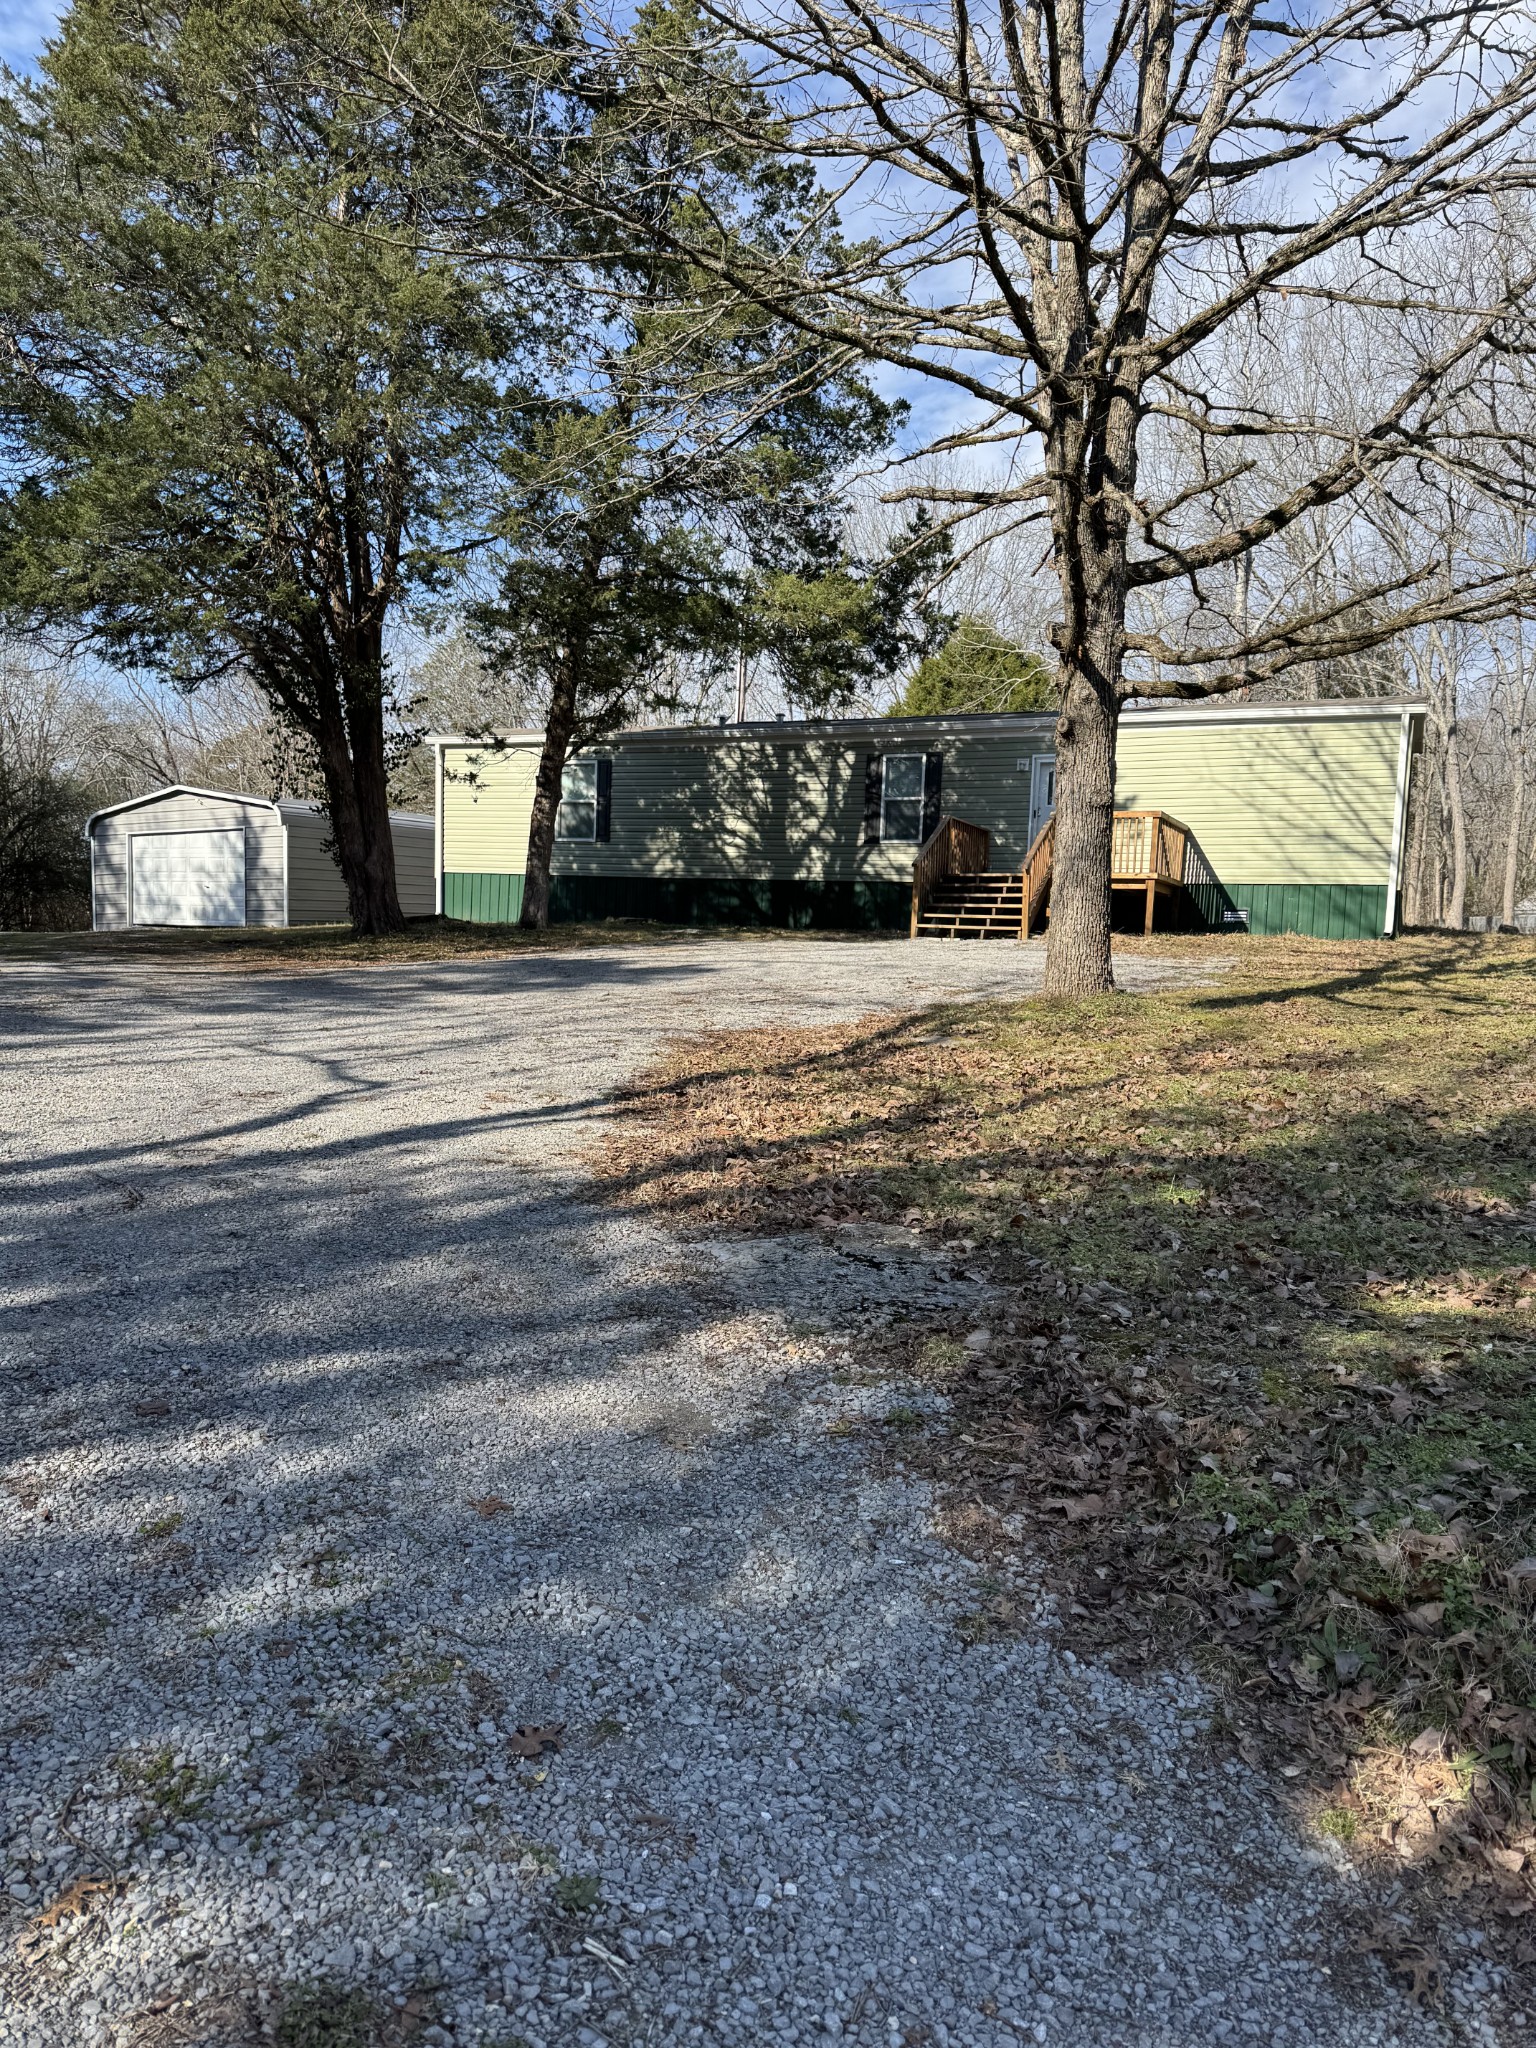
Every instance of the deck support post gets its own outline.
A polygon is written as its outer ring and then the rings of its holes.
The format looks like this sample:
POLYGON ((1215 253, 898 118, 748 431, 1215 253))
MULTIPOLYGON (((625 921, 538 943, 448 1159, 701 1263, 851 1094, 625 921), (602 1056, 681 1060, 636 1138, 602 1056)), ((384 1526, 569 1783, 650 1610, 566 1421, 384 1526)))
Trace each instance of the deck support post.
POLYGON ((1144 936, 1149 937, 1153 936, 1155 917, 1156 893, 1156 875, 1147 878, 1145 897, 1144 936))

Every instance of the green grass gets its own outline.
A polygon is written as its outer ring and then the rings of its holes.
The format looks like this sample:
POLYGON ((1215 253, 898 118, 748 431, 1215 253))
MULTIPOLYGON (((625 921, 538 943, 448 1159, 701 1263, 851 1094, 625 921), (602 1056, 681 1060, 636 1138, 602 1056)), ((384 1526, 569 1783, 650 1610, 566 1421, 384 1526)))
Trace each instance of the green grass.
POLYGON ((220 1781, 188 1763, 177 1764, 175 1752, 167 1746, 151 1751, 136 1753, 120 1760, 119 1768, 124 1784, 167 1825, 200 1816, 220 1781))
POLYGON ((574 1916, 588 1914, 599 1902, 601 1895, 601 1880, 594 1874, 568 1874, 559 1878, 554 1887, 555 1901, 562 1910, 574 1916))
POLYGON ((163 1540, 175 1534, 183 1526, 184 1517, 181 1512, 170 1512, 161 1516, 147 1519, 138 1526, 137 1535, 148 1541, 163 1540))
POLYGON ((362 1990, 324 1983, 295 1986, 284 1996, 275 2030, 276 2048, 369 2048, 378 2037, 379 2013, 374 2001, 362 1990))

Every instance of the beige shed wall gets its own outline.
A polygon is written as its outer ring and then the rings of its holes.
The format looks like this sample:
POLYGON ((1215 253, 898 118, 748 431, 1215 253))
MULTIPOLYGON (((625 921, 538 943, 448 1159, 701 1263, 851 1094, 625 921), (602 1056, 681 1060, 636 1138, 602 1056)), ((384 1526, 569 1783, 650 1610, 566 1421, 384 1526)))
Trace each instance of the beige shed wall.
MULTIPOLYGON (((329 819, 310 804, 285 801, 280 807, 288 834, 288 916, 292 925, 345 922, 350 914, 345 884, 334 855, 325 847, 330 835, 329 819)), ((407 917, 431 916, 435 905, 433 819, 420 813, 390 812, 400 908, 407 917)))

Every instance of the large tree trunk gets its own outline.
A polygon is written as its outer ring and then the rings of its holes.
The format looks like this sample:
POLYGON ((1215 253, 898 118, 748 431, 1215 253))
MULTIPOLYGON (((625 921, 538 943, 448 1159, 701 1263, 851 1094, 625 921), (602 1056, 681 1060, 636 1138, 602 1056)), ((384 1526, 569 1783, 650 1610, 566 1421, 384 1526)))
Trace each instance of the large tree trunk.
POLYGON ((352 926, 356 936, 385 936, 404 932, 405 920, 398 901, 383 733, 383 671, 381 654, 376 653, 347 688, 345 712, 331 696, 317 741, 336 856, 347 891, 352 926))
POLYGON ((1063 706, 1056 732, 1056 810, 1044 992, 1049 996, 1079 998, 1111 990, 1114 986, 1111 947, 1111 874, 1117 713, 1118 708, 1101 675, 1085 664, 1062 669, 1063 706))
POLYGON ((549 924, 550 874, 556 824, 563 775, 577 716, 578 689, 577 672, 569 655, 555 678, 535 781, 520 923, 526 928, 544 930, 549 924))
POLYGON ((1449 900, 1444 921, 1448 928, 1459 931, 1465 928, 1468 865, 1465 803, 1460 770, 1458 729, 1455 724, 1448 721, 1445 738, 1445 787, 1451 838, 1451 871, 1449 900))
POLYGON ((1055 828, 1044 992, 1049 996, 1080 1000, 1114 988, 1111 946, 1111 883, 1116 743, 1126 612, 1126 553, 1123 533, 1093 532, 1083 520, 1057 558, 1065 612, 1058 638, 1062 708, 1057 727, 1055 828))

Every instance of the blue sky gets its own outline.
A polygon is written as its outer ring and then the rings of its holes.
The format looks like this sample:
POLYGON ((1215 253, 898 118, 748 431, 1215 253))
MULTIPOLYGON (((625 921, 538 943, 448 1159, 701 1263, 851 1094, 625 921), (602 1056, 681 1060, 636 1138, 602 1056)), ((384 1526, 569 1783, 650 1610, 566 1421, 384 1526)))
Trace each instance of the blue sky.
POLYGON ((0 60, 14 68, 29 68, 63 9, 51 0, 8 0, 0 10, 0 60))

